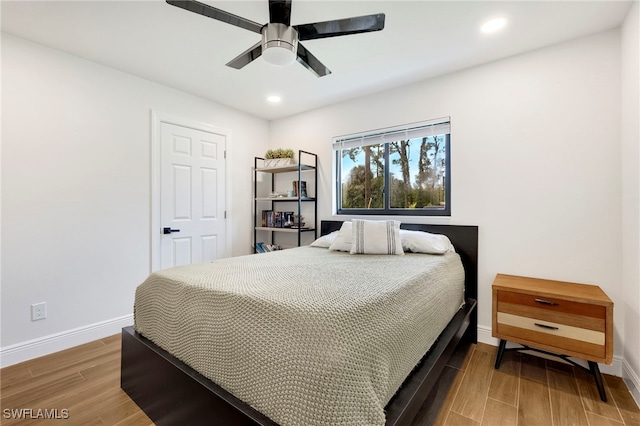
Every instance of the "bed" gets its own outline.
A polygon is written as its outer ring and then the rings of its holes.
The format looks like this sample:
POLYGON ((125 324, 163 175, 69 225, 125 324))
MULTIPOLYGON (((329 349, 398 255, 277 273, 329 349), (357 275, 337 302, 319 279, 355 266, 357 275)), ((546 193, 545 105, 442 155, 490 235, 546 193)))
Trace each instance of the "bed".
MULTIPOLYGON (((464 336, 471 341, 476 341, 477 227, 404 224, 403 228, 446 234, 453 244, 464 268, 464 286, 458 297, 451 290, 454 302, 466 301, 462 308, 452 311, 453 319, 440 325, 426 348, 422 339, 407 338, 404 329, 384 337, 379 332, 390 319, 376 320, 369 310, 388 311, 388 306, 410 315, 394 286, 394 277, 403 274, 393 256, 361 256, 359 262, 374 262, 392 273, 385 284, 376 288, 376 272, 365 279, 370 285, 358 289, 368 303, 349 306, 337 313, 331 311, 331 305, 350 299, 341 281, 353 267, 354 256, 308 247, 266 256, 227 260, 216 265, 215 274, 234 279, 236 270, 243 269, 247 283, 235 297, 243 303, 230 302, 227 292, 220 298, 216 309, 196 307, 205 298, 203 290, 213 278, 201 279, 212 271, 212 264, 174 269, 162 274, 167 293, 156 295, 157 303, 136 301, 136 331, 128 326, 122 333, 122 387, 156 424, 251 424, 276 425, 275 418, 282 424, 320 424, 320 420, 333 424, 408 424, 413 419, 458 341, 464 336), (290 300, 290 283, 277 279, 289 274, 314 305, 301 308, 290 300), (323 357, 310 366, 303 341, 314 324, 322 326, 307 340, 323 349, 323 357), (354 350, 364 352, 367 359, 354 361, 349 348, 333 346, 336 340, 362 340, 354 350), (264 291, 251 284, 261 275, 273 274, 271 287, 264 291), (321 265, 338 264, 325 268, 327 276, 314 277, 313 262, 321 265), (390 370, 380 359, 393 352, 398 361, 390 370), (334 317, 345 317, 351 334, 342 332, 334 317), (340 382, 346 374, 353 382, 358 398, 354 398, 350 382, 340 382), (252 314, 243 315, 228 308, 242 306, 252 314), (238 349, 240 340, 249 340, 251 350, 238 349), (324 280, 322 291, 315 294, 316 283, 324 280), (206 377, 214 378, 233 393, 228 392, 206 377), (324 399, 316 408, 315 391, 324 399), (289 257, 297 268, 284 268, 289 257), (330 309, 316 312, 316 307, 323 304, 330 309), (199 312, 195 319, 187 316, 191 310, 199 312), (286 350, 280 345, 290 334, 286 350), (359 395, 369 392, 372 396, 361 400, 359 395), (177 295, 182 298, 180 303, 170 301, 177 295), (294 376, 297 380, 291 387, 288 378, 294 376), (229 316, 239 323, 230 327, 229 316), (295 261, 301 255, 310 262, 295 261), (269 271, 267 260, 275 266, 269 271), (277 315, 284 316, 278 324, 277 315)), ((429 258, 406 255, 402 261, 407 270, 418 270, 429 258)), ((340 227, 342 222, 324 220, 320 234, 326 235, 340 227)), ((140 285, 139 292, 159 293, 163 282, 140 285)), ((433 319, 415 328, 419 332, 426 331, 433 319)), ((357 275, 367 275, 368 265, 357 275)), ((226 286, 229 279, 221 279, 219 285, 226 286)), ((439 301, 433 306, 451 305, 439 301)), ((345 287, 358 285, 355 280, 345 287)))

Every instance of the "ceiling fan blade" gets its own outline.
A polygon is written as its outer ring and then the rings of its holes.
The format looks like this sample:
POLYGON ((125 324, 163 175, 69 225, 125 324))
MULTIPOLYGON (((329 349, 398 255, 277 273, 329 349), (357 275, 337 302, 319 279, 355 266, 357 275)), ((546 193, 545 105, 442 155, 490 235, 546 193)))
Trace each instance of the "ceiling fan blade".
POLYGON ((290 27, 291 4, 291 0, 269 0, 269 9, 270 23, 280 23, 290 27))
POLYGON ((262 42, 260 41, 244 52, 226 64, 228 66, 237 69, 241 69, 249 63, 256 59, 262 55, 262 42))
POLYGON ((261 34, 261 32, 263 25, 257 23, 221 10, 200 2, 193 0, 165 0, 169 4, 181 8, 190 12, 196 13, 204 16, 242 28, 261 34))
POLYGON ((383 30, 385 22, 385 14, 380 14, 376 14, 330 21, 299 25, 293 26, 299 32, 299 40, 308 40, 353 34, 383 30))
POLYGON ((331 74, 331 71, 323 64, 313 55, 300 43, 298 43, 297 50, 297 61, 310 71, 318 77, 320 77, 331 74))

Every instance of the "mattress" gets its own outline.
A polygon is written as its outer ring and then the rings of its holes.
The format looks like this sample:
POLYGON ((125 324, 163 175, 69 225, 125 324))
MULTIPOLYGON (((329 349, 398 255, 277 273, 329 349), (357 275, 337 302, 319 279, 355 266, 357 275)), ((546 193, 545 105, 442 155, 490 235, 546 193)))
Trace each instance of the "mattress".
POLYGON ((134 315, 136 331, 282 426, 317 425, 383 425, 385 421, 384 407, 461 306, 463 299, 464 271, 459 257, 454 251, 443 255, 407 254, 403 256, 355 255, 312 247, 301 247, 282 251, 238 257, 168 269, 151 274, 136 290, 134 315))

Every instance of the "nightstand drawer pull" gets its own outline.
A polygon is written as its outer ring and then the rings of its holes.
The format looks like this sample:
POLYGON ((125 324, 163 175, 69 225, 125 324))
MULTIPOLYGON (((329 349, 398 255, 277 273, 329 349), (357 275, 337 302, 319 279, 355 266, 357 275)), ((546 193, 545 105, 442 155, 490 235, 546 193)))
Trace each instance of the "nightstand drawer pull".
POLYGON ((538 323, 534 323, 534 325, 543 328, 553 330, 557 330, 560 328, 553 326, 551 326, 543 324, 538 323))
POLYGON ((559 304, 558 303, 541 299, 535 298, 537 299, 533 299, 538 303, 543 304, 551 306, 555 306, 559 304))

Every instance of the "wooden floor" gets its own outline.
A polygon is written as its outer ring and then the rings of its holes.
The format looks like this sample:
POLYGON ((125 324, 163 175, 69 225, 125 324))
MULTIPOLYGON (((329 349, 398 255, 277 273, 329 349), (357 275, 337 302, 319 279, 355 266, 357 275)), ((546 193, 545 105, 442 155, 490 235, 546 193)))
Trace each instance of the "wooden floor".
POLYGON ((110 337, 5 368, 0 371, 1 391, 2 425, 42 425, 57 424, 66 426, 77 425, 121 425, 125 426, 152 425, 150 420, 120 388, 121 335, 115 335, 110 337), (20 419, 5 419, 5 409, 33 409, 34 418, 38 409, 52 410, 57 409, 59 418, 64 416, 63 410, 68 410, 68 418, 64 420, 20 419))
POLYGON ((480 343, 456 353, 443 372, 430 398, 436 408, 425 404, 414 421, 413 426, 439 425, 456 426, 495 426, 499 425, 536 426, 589 426, 640 425, 640 410, 620 376, 603 375, 608 402, 601 401, 593 378, 590 374, 563 362, 555 361, 513 351, 505 351, 499 371, 494 369, 496 347, 480 343))
MULTIPOLYGON (((640 425, 640 411, 620 378, 605 375, 608 403, 601 402, 591 376, 572 366, 512 352, 506 352, 500 370, 494 370, 495 348, 484 344, 464 346, 455 354, 432 393, 430 402, 419 412, 413 425, 488 425, 492 426, 527 425, 553 426, 572 425, 640 425)), ((120 388, 120 334, 47 356, 5 368, 0 371, 2 415, 0 421, 1 425, 123 425, 130 426, 154 424, 150 420, 120 388), (56 420, 44 420, 39 416, 69 417, 56 420), (6 418, 21 412, 23 419, 6 418)))

